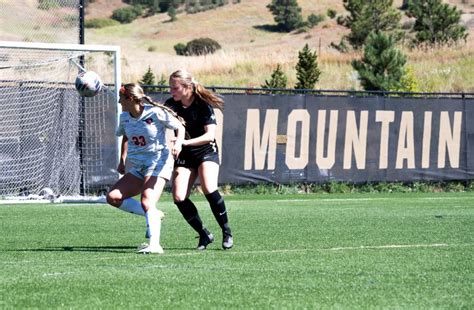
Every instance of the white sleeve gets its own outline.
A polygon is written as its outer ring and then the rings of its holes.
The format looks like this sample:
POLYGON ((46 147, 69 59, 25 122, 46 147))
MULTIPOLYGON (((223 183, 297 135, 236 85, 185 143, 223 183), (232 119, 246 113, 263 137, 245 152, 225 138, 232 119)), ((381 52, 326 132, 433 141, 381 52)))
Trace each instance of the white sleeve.
POLYGON ((125 130, 123 124, 123 115, 121 114, 119 119, 119 123, 117 128, 115 132, 115 135, 118 136, 124 136, 125 134, 125 130))
POLYGON ((177 129, 181 126, 181 122, 174 116, 168 111, 161 108, 156 108, 156 115, 159 122, 161 123, 166 127, 170 129, 176 130, 177 129))

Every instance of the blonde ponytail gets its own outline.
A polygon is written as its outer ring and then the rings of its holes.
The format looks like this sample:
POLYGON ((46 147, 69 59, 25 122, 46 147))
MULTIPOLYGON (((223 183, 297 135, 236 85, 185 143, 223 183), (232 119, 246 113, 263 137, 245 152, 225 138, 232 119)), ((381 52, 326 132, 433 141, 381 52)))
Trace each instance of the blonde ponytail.
POLYGON ((152 98, 146 95, 140 85, 133 83, 129 83, 131 84, 126 84, 122 86, 119 93, 127 98, 132 99, 143 104, 143 100, 147 101, 151 105, 158 107, 165 111, 169 112, 172 116, 176 118, 185 126, 185 122, 183 118, 177 115, 177 113, 170 108, 160 103, 153 101, 152 98))
POLYGON ((190 73, 185 70, 181 69, 174 72, 170 75, 170 79, 175 79, 179 80, 182 85, 186 87, 192 86, 194 93, 198 98, 212 106, 214 108, 221 110, 223 110, 224 102, 222 98, 218 95, 202 86, 198 81, 194 79, 190 73))

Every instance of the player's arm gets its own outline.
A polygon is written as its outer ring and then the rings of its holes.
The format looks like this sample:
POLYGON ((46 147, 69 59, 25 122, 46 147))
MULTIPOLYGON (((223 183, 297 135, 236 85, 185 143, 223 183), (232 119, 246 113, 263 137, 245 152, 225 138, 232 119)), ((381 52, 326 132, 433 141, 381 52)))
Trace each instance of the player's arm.
POLYGON ((204 126, 205 133, 202 135, 191 139, 185 140, 184 139, 183 145, 186 146, 198 146, 213 142, 215 140, 216 124, 209 124, 204 126))
POLYGON ((123 137, 122 135, 121 147, 121 151, 119 163, 117 170, 120 174, 125 174, 125 164, 128 151, 128 137, 124 135, 123 137))
POLYGON ((175 133, 175 137, 173 139, 172 155, 173 155, 175 159, 178 157, 180 152, 181 152, 183 143, 184 141, 185 133, 185 129, 183 125, 181 125, 176 129, 174 131, 175 133))

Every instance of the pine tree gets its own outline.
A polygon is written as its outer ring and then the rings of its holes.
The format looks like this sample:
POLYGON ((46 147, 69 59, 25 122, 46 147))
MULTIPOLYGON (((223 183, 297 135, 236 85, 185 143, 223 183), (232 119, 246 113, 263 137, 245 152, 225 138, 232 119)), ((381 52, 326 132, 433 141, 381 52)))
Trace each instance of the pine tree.
POLYGON ((157 83, 157 85, 163 86, 167 85, 168 82, 164 74, 161 74, 160 78, 157 83))
POLYGON ((298 28, 303 25, 303 18, 301 14, 301 9, 298 4, 296 0, 272 0, 272 3, 268 4, 267 7, 274 16, 274 19, 277 24, 279 29, 283 31, 290 32, 298 28))
MULTIPOLYGON (((273 72, 271 76, 270 80, 265 80, 265 84, 260 86, 265 89, 286 88, 287 86, 287 78, 280 65, 281 64, 277 64, 277 67, 273 72)), ((278 92, 272 91, 272 93, 276 93, 278 92)))
POLYGON ((317 61, 317 57, 316 52, 312 52, 307 43, 301 51, 300 51, 298 56, 299 60, 296 66, 297 76, 297 83, 294 89, 313 89, 315 85, 319 80, 321 72, 318 67, 317 61))
POLYGON ((410 0, 403 0, 402 4, 400 8, 402 10, 406 10, 408 9, 409 1, 410 0))
POLYGON ((375 32, 370 34, 365 45, 363 58, 360 60, 352 60, 352 67, 358 72, 360 81, 362 86, 365 90, 378 90, 387 91, 402 88, 401 80, 405 73, 404 67, 406 62, 406 58, 395 46, 395 39, 390 35, 386 35, 380 32, 375 32))
POLYGON ((374 31, 381 31, 385 32, 396 33, 398 38, 401 34, 399 23, 402 15, 393 7, 393 0, 373 0, 369 1, 355 0, 343 0, 344 6, 349 13, 349 15, 344 21, 344 25, 350 28, 351 32, 345 37, 353 47, 353 48, 358 49, 362 47, 369 34, 374 31))
MULTIPOLYGON (((141 81, 140 79, 139 84, 144 85, 155 85, 156 81, 154 73, 152 71, 150 66, 149 65, 147 72, 143 75, 141 81)), ((148 88, 147 86, 146 90, 149 91, 155 91, 155 88, 148 88)))
POLYGON ((362 10, 366 2, 365 0, 343 0, 343 4, 344 8, 348 11, 349 14, 343 19, 342 23, 345 27, 350 28, 351 28, 352 24, 358 19, 362 12, 362 10))
POLYGON ((460 24, 461 12, 454 7, 444 3, 440 0, 413 0, 409 2, 407 15, 416 19, 414 27, 416 34, 414 42, 417 45, 423 44, 434 45, 450 45, 459 41, 467 39, 466 27, 460 24))
POLYGON ((176 9, 172 6, 171 5, 168 9, 167 13, 170 18, 170 22, 171 20, 172 22, 177 20, 177 13, 176 9))

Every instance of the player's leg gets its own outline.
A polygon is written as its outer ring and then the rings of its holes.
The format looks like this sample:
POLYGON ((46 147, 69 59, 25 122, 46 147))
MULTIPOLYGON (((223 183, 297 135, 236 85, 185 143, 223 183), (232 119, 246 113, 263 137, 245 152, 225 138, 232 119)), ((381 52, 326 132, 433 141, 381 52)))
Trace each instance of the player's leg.
POLYGON ((222 230, 223 236, 222 248, 229 249, 233 246, 233 239, 230 227, 228 221, 228 217, 224 199, 220 194, 218 190, 218 184, 219 164, 214 161, 203 161, 199 167, 198 172, 204 194, 210 205, 213 214, 222 230))
POLYGON ((199 250, 204 250, 208 244, 212 243, 214 238, 212 234, 205 228, 199 215, 196 207, 189 197, 191 189, 197 177, 197 170, 185 167, 175 167, 173 178, 173 199, 180 212, 188 223, 199 235, 199 240, 197 248, 199 250))
POLYGON ((138 195, 141 191, 143 183, 143 180, 136 176, 131 173, 126 173, 121 179, 117 181, 107 194, 106 199, 109 204, 117 208, 126 212, 143 216, 146 214, 144 212, 140 202, 131 197, 138 195))
POLYGON ((161 216, 160 211, 155 207, 161 196, 162 192, 167 180, 161 177, 155 176, 145 176, 141 197, 141 202, 145 215, 149 237, 149 245, 138 251, 141 253, 164 253, 160 243, 161 229, 161 216))

